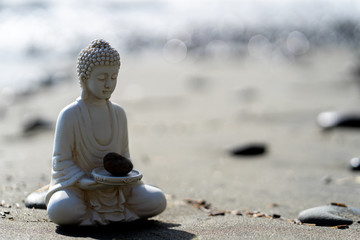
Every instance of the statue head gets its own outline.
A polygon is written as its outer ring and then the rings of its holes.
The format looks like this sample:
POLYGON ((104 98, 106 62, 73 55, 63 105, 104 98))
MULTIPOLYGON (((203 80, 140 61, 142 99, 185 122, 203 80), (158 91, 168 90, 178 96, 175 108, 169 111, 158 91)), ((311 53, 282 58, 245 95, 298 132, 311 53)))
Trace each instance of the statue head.
POLYGON ((92 41, 88 46, 81 51, 78 57, 77 68, 78 77, 82 88, 81 98, 85 99, 88 95, 88 89, 87 82, 96 76, 92 76, 94 72, 99 73, 99 70, 104 71, 108 70, 113 71, 108 75, 114 76, 114 69, 118 71, 120 67, 120 55, 115 49, 111 47, 109 43, 101 39, 97 39, 92 41))

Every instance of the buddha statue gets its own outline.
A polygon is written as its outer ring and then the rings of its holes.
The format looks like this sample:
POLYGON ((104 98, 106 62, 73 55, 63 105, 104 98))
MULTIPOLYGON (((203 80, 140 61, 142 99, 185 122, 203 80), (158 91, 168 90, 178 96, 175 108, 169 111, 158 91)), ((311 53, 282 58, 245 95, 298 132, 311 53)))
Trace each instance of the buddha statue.
POLYGON ((91 173, 96 168, 103 166, 103 157, 112 151, 130 160, 128 137, 127 120, 124 110, 118 105, 109 100, 116 86, 118 74, 120 67, 120 57, 118 52, 102 39, 93 41, 79 53, 77 70, 82 92, 78 99, 63 109, 59 115, 56 126, 52 164, 51 182, 44 198, 49 219, 58 225, 105 225, 113 222, 132 221, 145 218, 150 218, 163 212, 166 207, 166 201, 163 191, 153 186, 147 185, 140 181, 131 184, 119 185, 112 185, 100 183, 95 180, 91 173))

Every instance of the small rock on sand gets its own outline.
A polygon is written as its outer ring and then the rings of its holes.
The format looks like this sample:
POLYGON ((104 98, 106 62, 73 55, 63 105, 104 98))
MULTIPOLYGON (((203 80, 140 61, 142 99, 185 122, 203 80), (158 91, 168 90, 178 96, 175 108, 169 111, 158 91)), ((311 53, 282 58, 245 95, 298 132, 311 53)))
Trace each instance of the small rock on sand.
POLYGON ((331 129, 337 127, 356 128, 360 128, 360 113, 352 113, 332 112, 323 112, 318 115, 317 120, 318 125, 324 129, 331 129))
POLYGON ((267 151, 267 145, 263 143, 251 143, 243 145, 236 147, 235 147, 229 150, 229 153, 233 156, 255 156, 265 154, 267 151))
POLYGON ((357 157, 353 158, 350 160, 350 169, 354 171, 359 171, 360 169, 360 159, 357 157))
POLYGON ((23 125, 23 131, 24 133, 28 133, 32 132, 36 130, 45 129, 49 129, 51 126, 51 122, 43 118, 39 117, 31 119, 30 119, 26 121, 23 125))
POLYGON ((329 205, 316 207, 308 209, 303 211, 299 213, 298 219, 303 223, 314 224, 318 226, 328 226, 347 225, 351 225, 355 221, 360 220, 360 210, 353 207, 342 204, 334 205, 329 205))

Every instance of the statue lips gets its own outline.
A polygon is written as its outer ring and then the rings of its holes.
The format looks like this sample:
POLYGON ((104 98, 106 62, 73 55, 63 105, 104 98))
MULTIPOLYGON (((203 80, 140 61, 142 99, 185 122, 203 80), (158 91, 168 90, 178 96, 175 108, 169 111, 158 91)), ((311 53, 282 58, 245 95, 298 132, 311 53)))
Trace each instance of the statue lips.
POLYGON ((131 161, 128 159, 124 157, 119 154, 112 152, 110 152, 103 158, 104 168, 113 175, 116 176, 125 176, 133 169, 133 165, 131 161))

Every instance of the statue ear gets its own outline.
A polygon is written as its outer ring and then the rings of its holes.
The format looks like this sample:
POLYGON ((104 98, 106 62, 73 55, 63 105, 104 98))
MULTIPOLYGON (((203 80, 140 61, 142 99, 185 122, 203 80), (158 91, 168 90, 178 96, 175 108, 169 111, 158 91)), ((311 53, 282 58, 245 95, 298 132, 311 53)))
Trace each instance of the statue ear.
POLYGON ((82 73, 79 78, 80 82, 82 83, 80 84, 85 84, 87 79, 85 74, 83 73, 82 73))
POLYGON ((81 97, 82 99, 86 99, 88 96, 87 90, 87 86, 86 83, 87 79, 85 75, 85 74, 82 73, 79 78, 82 91, 81 89, 81 97))

